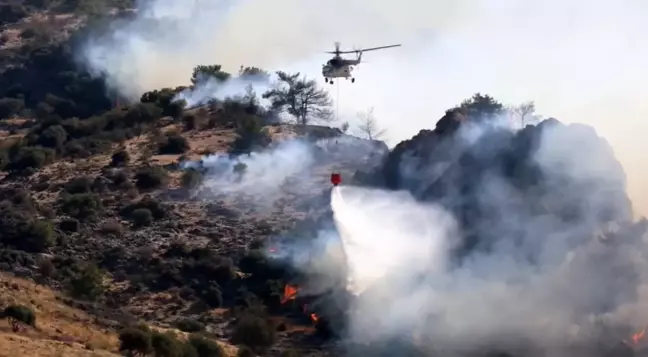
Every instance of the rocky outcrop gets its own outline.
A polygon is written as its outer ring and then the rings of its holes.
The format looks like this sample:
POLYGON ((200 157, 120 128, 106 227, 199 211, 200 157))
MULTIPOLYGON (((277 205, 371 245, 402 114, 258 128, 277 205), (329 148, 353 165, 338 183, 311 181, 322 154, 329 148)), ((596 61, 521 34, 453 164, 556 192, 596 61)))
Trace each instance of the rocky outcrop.
POLYGON ((545 233, 571 225, 578 225, 592 229, 608 222, 626 222, 632 219, 630 202, 625 192, 625 175, 610 146, 590 127, 575 124, 566 125, 555 119, 547 119, 536 125, 530 125, 519 131, 513 131, 494 122, 470 120, 461 110, 449 110, 433 130, 423 130, 410 139, 399 143, 388 155, 378 175, 384 186, 394 190, 407 190, 420 200, 439 203, 454 213, 461 225, 465 240, 462 251, 478 248, 487 249, 505 236, 525 238, 528 228, 519 224, 547 220, 545 233))

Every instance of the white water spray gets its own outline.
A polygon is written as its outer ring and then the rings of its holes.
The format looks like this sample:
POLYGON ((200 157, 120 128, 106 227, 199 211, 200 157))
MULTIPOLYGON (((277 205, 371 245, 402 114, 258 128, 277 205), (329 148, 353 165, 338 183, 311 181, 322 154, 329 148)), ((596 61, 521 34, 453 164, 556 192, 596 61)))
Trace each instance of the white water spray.
POLYGON ((404 192, 390 192, 379 190, 353 187, 336 187, 332 190, 331 203, 336 227, 339 233, 346 256, 349 269, 349 291, 358 294, 375 284, 389 275, 403 269, 415 269, 428 274, 442 271, 445 267, 447 251, 451 245, 455 223, 451 216, 437 206, 426 206, 416 203, 410 195, 404 192))

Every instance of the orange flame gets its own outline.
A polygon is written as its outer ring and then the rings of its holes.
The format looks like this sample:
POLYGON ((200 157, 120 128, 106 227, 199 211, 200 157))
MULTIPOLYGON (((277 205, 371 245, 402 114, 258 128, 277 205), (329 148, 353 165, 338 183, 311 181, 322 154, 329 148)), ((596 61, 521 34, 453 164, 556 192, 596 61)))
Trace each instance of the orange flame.
POLYGON ((281 304, 284 304, 289 301, 295 299, 298 292, 298 287, 296 286, 291 285, 287 284, 284 289, 284 295, 282 299, 281 304))
POLYGON ((633 344, 636 345, 642 340, 645 335, 646 329, 647 328, 645 328, 640 331, 633 334, 632 337, 633 344))

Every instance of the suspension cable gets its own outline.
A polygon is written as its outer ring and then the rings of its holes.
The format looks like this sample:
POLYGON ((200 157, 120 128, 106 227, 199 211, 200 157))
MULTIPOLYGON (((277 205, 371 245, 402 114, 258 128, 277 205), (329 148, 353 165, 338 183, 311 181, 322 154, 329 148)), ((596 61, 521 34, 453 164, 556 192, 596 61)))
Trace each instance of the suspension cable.
POLYGON ((340 86, 339 81, 336 81, 337 92, 336 95, 336 121, 339 121, 339 84, 340 86))

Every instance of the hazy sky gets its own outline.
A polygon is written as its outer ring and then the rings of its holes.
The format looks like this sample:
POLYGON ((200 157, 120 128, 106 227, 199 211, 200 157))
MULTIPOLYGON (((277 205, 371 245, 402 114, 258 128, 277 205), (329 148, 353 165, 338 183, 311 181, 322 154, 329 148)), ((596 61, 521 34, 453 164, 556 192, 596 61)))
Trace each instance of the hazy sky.
POLYGON ((218 63, 233 71, 241 65, 255 65, 270 69, 298 70, 322 81, 320 70, 336 40, 344 47, 361 46, 370 47, 400 42, 404 47, 365 54, 366 63, 356 68, 356 83, 343 82, 330 87, 334 98, 339 98, 340 118, 348 121, 359 111, 373 106, 381 125, 387 128, 391 144, 409 137, 423 128, 432 128, 445 111, 476 92, 488 93, 509 105, 533 99, 540 113, 565 121, 591 124, 612 144, 628 175, 630 193, 637 210, 648 215, 648 190, 644 181, 647 169, 642 154, 648 151, 648 141, 643 138, 648 128, 645 118, 648 108, 643 100, 648 91, 645 84, 648 77, 648 46, 645 41, 648 30, 648 2, 640 0, 524 0, 406 0, 396 1, 354 0, 273 0, 205 1, 156 0, 139 2, 146 8, 134 24, 115 26, 114 41, 91 41, 84 52, 88 61, 95 69, 108 73, 114 84, 127 93, 136 95, 143 90, 186 83, 195 64, 218 63), (164 19, 164 26, 155 26, 156 19, 164 19))

